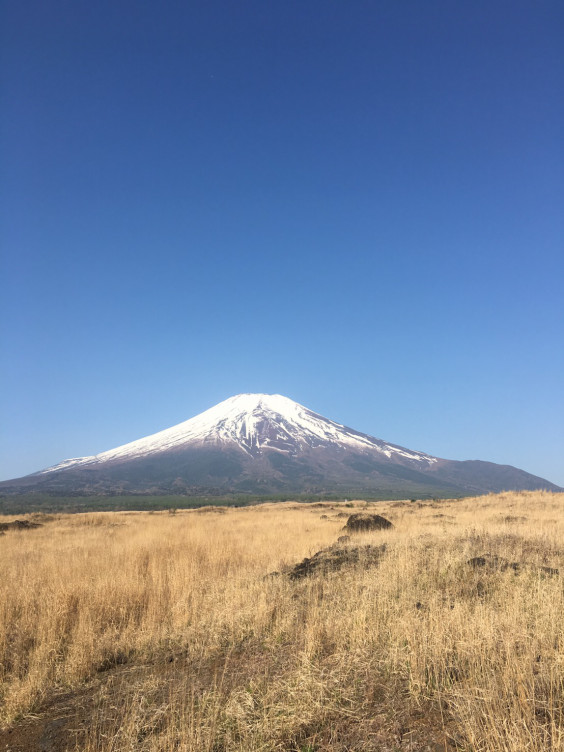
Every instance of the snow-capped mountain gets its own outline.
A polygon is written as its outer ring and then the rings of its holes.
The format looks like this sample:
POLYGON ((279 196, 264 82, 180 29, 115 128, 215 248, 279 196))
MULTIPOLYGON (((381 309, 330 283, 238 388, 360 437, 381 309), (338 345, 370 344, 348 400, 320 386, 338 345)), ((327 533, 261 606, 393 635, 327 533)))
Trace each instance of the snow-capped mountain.
POLYGON ((264 451, 276 451, 295 456, 306 448, 319 448, 325 445, 349 447, 356 450, 374 450, 387 458, 400 457, 429 465, 438 460, 421 452, 413 452, 360 433, 325 418, 284 396, 263 394, 240 394, 224 401, 193 418, 168 429, 97 455, 66 460, 39 473, 49 473, 72 467, 91 466, 106 462, 144 457, 172 450, 176 451, 190 445, 226 446, 235 445, 252 457, 259 455, 264 451))
POLYGON ((176 493, 192 495, 238 493, 266 494, 293 493, 355 493, 375 496, 450 495, 514 489, 557 488, 553 484, 512 467, 478 461, 460 462, 442 459, 395 445, 359 432, 328 419, 281 395, 243 394, 230 398, 202 413, 171 428, 96 455, 70 459, 21 479, 0 483, 0 494, 36 491, 53 494, 176 493))

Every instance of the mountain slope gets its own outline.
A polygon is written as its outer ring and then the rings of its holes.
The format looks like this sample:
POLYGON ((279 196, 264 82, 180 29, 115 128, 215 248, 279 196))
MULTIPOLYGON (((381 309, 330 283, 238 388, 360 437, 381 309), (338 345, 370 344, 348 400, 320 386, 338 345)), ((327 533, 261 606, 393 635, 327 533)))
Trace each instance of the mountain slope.
POLYGON ((389 458, 395 455, 418 461, 433 463, 436 459, 420 452, 414 452, 395 446, 345 427, 321 416, 281 395, 241 394, 226 400, 191 419, 168 429, 95 456, 70 459, 39 473, 48 473, 72 467, 98 465, 106 462, 146 457, 170 451, 178 451, 188 446, 203 445, 227 446, 234 444, 251 456, 256 456, 268 449, 291 454, 296 454, 308 447, 312 448, 330 445, 349 447, 355 449, 374 449, 389 458))
POLYGON ((542 488, 558 490, 553 484, 512 467, 477 461, 459 462, 442 459, 385 442, 332 421, 281 395, 243 394, 228 399, 191 419, 163 431, 94 456, 70 459, 21 479, 0 483, 0 494, 37 491, 55 494, 112 493, 171 493, 194 494, 256 493, 355 493, 397 496, 479 493, 509 489, 520 490, 542 488))

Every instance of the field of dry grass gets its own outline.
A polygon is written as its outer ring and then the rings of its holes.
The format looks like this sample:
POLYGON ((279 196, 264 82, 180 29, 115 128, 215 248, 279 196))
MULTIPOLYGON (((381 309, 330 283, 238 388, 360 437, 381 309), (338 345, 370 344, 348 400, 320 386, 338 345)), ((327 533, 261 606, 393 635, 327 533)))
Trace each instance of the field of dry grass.
POLYGON ((89 752, 229 752, 369 752, 463 750, 475 752, 544 752, 564 749, 564 495, 536 492, 504 494, 457 501, 399 502, 312 505, 285 503, 237 509, 162 513, 105 513, 55 516, 36 529, 7 531, 0 539, 0 749, 12 752, 82 750, 89 752), (395 529, 351 536, 345 547, 386 543, 386 550, 374 566, 362 559, 335 571, 293 580, 285 574, 290 567, 337 541, 348 514, 365 508, 391 519, 395 529))

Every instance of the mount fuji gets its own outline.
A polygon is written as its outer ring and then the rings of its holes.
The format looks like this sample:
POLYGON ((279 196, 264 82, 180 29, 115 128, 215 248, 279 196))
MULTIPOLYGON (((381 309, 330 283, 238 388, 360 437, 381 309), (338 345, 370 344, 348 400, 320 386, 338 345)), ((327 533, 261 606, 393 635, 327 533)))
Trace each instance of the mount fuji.
POLYGON ((552 483, 513 467, 480 461, 456 461, 443 459, 386 442, 332 421, 281 395, 241 394, 224 401, 189 420, 152 435, 96 455, 70 459, 26 477, 0 483, 0 494, 40 492, 54 495, 133 494, 223 495, 228 494, 357 494, 394 498, 418 495, 467 495, 506 490, 560 489, 552 483))

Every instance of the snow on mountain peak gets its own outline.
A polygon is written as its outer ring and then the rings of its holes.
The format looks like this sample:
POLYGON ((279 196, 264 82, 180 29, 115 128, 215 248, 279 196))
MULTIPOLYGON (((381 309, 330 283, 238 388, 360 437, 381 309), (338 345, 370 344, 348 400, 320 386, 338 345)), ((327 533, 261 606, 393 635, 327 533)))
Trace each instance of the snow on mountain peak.
POLYGON ((181 449, 186 445, 235 444, 249 455, 261 454, 264 450, 295 454, 306 447, 317 448, 328 445, 354 448, 358 450, 375 450, 389 458, 394 456, 431 464, 437 460, 430 456, 398 447, 355 431, 315 413, 289 398, 276 394, 239 394, 228 399, 184 422, 160 432, 94 456, 67 460, 41 472, 47 473, 72 467, 124 460, 181 449))

